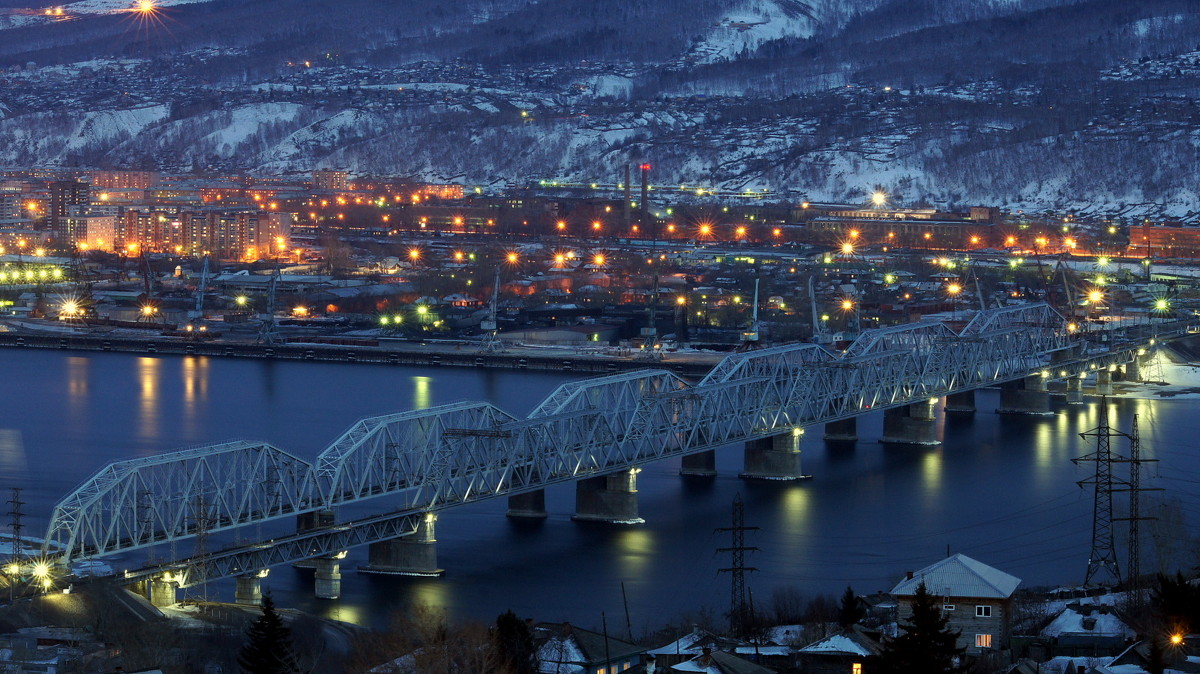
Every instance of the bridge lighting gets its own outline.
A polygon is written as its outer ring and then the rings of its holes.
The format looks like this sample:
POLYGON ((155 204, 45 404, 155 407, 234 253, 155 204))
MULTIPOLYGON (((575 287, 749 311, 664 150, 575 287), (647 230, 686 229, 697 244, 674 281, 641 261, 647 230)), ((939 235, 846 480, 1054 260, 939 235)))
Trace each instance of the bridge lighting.
POLYGON ((32 573, 34 577, 41 579, 45 579, 49 577, 50 572, 50 568, 48 564, 44 562, 36 562, 32 568, 32 573))
POLYGON ((390 317, 386 316, 381 316, 380 319, 380 324, 385 326, 389 324, 390 322, 390 317))
POLYGON ((1097 264, 1102 267, 1107 267, 1110 263, 1110 257, 1102 256, 1097 259, 1097 264))
POLYGON ((5 567, 5 573, 10 576, 15 576, 19 575, 20 571, 20 566, 15 563, 11 563, 5 567))
POLYGON ((803 428, 797 427, 792 429, 792 433, 793 437, 800 437, 805 434, 805 430, 803 428))

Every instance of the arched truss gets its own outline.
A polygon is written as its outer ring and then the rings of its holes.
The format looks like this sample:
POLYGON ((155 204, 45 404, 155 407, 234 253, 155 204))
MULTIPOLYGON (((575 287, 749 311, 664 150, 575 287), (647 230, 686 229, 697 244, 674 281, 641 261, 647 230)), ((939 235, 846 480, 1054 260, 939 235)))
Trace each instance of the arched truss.
POLYGON ((323 501, 311 463, 267 444, 237 441, 144 458, 110 463, 59 503, 53 513, 47 537, 47 550, 68 558, 99 557, 193 536, 202 532, 214 532, 311 510, 323 501))
POLYGON ((940 323, 920 323, 865 331, 842 355, 810 344, 787 345, 729 355, 695 386, 666 371, 646 370, 563 384, 523 419, 483 402, 465 402, 365 419, 355 424, 318 457, 316 467, 267 445, 235 443, 109 465, 56 507, 49 537, 71 558, 99 556, 193 536, 203 528, 211 531, 382 496, 399 497, 399 512, 436 509, 505 494, 515 494, 588 475, 609 473, 668 456, 686 454, 955 392, 1024 377, 1040 370, 1053 352, 1072 345, 1064 318, 1044 304, 981 311, 959 334, 940 323), (198 527, 197 503, 204 504, 207 524, 198 527))

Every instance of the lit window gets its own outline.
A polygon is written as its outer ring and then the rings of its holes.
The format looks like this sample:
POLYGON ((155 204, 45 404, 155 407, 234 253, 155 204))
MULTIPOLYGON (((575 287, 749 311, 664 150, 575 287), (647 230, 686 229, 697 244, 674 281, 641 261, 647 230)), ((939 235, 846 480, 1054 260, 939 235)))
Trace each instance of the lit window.
POLYGON ((976 617, 990 618, 992 614, 992 607, 988 605, 980 605, 976 607, 976 617))
POLYGON ((862 667, 861 663, 852 663, 852 667, 851 674, 862 674, 862 667))
POLYGON ((978 648, 992 648, 992 634, 977 634, 975 638, 975 646, 978 648))
POLYGON ((954 611, 956 607, 952 604, 944 604, 942 608, 944 612, 945 611, 954 611))

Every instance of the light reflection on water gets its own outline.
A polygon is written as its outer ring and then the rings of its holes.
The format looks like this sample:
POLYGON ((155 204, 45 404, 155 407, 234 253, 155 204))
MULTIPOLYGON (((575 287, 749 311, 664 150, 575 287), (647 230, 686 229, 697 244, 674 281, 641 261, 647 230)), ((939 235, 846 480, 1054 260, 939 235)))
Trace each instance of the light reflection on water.
MULTIPOLYGON (((848 583, 865 592, 889 589, 898 575, 942 558, 948 545, 1037 585, 1079 582, 1086 561, 1092 499, 1075 485, 1089 470, 1070 463, 1088 448, 1076 435, 1096 426, 1098 403, 1056 407, 1055 417, 1029 418, 995 416, 996 391, 980 391, 976 416, 939 415, 940 450, 880 446, 881 414, 860 418, 858 444, 826 445, 814 431, 803 440, 804 469, 813 479, 789 484, 740 481, 741 447, 724 448, 717 453, 718 478, 701 483, 680 480, 677 460, 649 464, 639 478, 639 509, 647 524, 618 530, 571 522, 575 491, 569 483, 547 490, 548 521, 521 527, 505 521, 505 498, 442 511, 439 521, 439 562, 448 572, 440 579, 361 576, 354 569, 366 560, 366 549, 353 549, 343 566, 343 599, 332 603, 312 598, 311 571, 279 567, 264 581, 280 603, 355 622, 384 624, 395 609, 422 602, 489 621, 505 609, 546 620, 570 619, 622 612, 624 585, 635 625, 707 606, 720 614, 728 598, 728 579, 715 573, 729 561, 714 551, 729 541, 713 530, 730 524, 730 505, 738 492, 744 497, 746 525, 762 528, 746 538, 758 550, 746 562, 760 569, 747 582, 765 602, 774 588, 795 584, 808 594, 841 592, 848 583)), ((108 461, 238 437, 260 438, 310 459, 358 418, 467 399, 487 400, 522 415, 568 377, 548 374, 258 361, 211 358, 160 358, 0 350, 0 365, 10 386, 0 388, 0 409, 8 410, 0 445, 0 490, 19 480, 26 486, 30 529, 44 527, 53 503, 108 461)), ((1163 485, 1195 503, 1200 460, 1193 448, 1200 426, 1190 401, 1111 400, 1109 417, 1126 431, 1133 413, 1139 413, 1146 455, 1162 459, 1163 485)), ((342 519, 397 507, 382 497, 341 515, 342 519)), ((232 582, 213 589, 214 596, 232 597, 232 582)))

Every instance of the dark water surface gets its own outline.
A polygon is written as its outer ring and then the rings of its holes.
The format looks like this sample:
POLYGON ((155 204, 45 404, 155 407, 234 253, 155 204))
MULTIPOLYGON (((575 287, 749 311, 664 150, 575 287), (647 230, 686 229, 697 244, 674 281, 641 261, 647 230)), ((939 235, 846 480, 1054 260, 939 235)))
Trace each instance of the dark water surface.
MULTIPOLYGON (((713 550, 729 541, 712 530, 729 524, 731 501, 741 492, 748 525, 762 527, 746 541, 761 549, 747 561, 760 570, 747 581, 761 603, 775 588, 794 585, 807 593, 838 593, 849 583, 861 592, 889 589, 904 572, 937 561, 949 547, 1021 577, 1027 585, 1073 584, 1082 581, 1091 533, 1092 495, 1076 486, 1091 470, 1070 460, 1091 450, 1075 435, 1096 426, 1098 403, 1067 407, 1056 402, 1056 416, 1041 418, 999 417, 996 391, 981 391, 975 417, 938 417, 944 446, 931 449, 880 446, 880 413, 860 417, 857 445, 825 445, 815 427, 805 441, 805 469, 814 479, 791 484, 740 481, 741 448, 731 447, 718 452, 718 479, 698 483, 679 478, 677 459, 648 464, 638 478, 643 526, 613 527, 573 523, 574 487, 566 484, 547 490, 548 521, 533 525, 508 522, 503 498, 442 512, 438 525, 440 563, 448 573, 439 579, 362 576, 352 570, 365 560, 366 549, 353 549, 344 564, 343 599, 328 602, 312 597, 311 571, 277 567, 265 581, 280 603, 355 622, 382 625, 393 611, 416 601, 447 607, 456 615, 490 619, 507 608, 540 619, 599 624, 601 610, 624 627, 623 581, 635 632, 700 607, 725 610, 730 582, 715 571, 729 562, 713 550)), ((491 401, 511 413, 524 414, 568 377, 551 374, 379 366, 0 350, 0 487, 23 486, 30 533, 43 532, 54 503, 110 460, 144 456, 182 447, 239 438, 264 440, 310 460, 358 418, 467 399, 491 401)), ((1148 471, 1182 506, 1176 513, 1200 518, 1199 406, 1195 400, 1117 400, 1109 408, 1124 428, 1139 413, 1145 454, 1162 462, 1148 471)), ((346 518, 392 507, 382 499, 341 515, 346 518)), ((231 581, 208 589, 211 598, 232 599, 231 581)), ((139 560, 131 557, 115 565, 131 566, 139 560)), ((1171 525, 1194 534, 1186 523, 1171 525)))

